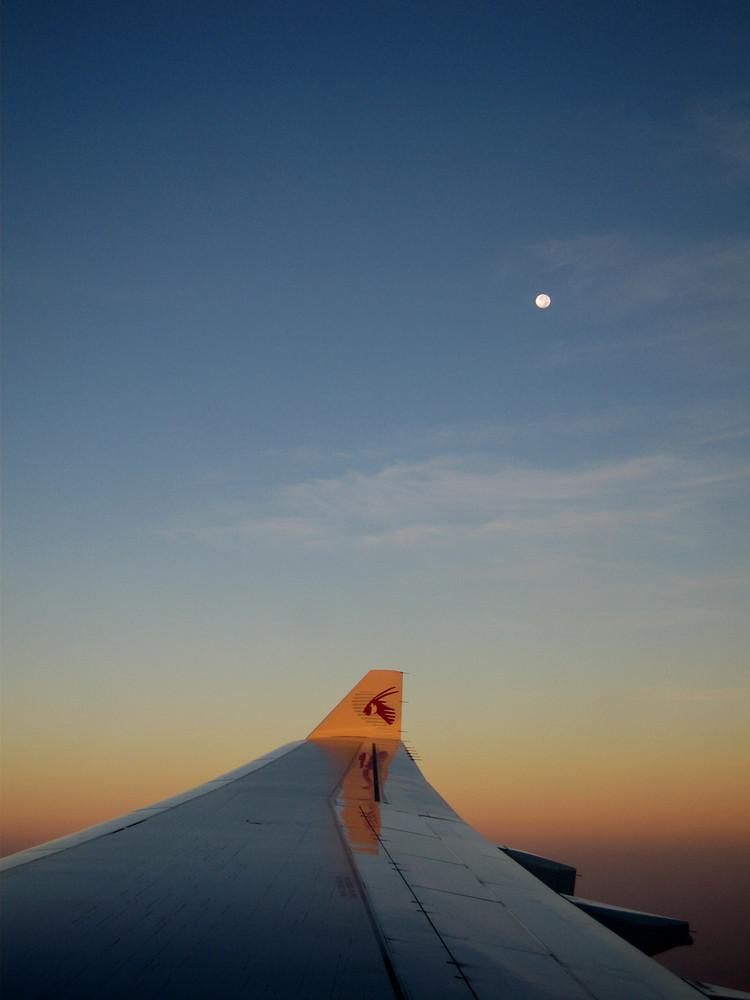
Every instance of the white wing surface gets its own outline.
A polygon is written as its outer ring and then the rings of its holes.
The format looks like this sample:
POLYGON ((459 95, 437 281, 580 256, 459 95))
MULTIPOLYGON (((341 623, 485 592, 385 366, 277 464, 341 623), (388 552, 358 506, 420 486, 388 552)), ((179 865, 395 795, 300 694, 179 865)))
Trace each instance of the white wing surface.
POLYGON ((425 780, 400 740, 402 674, 372 670, 307 738, 187 794, 5 860, 2 891, 2 987, 5 1000, 148 998, 394 998, 516 998, 692 1000, 708 994, 677 978, 597 922, 463 822, 425 780))

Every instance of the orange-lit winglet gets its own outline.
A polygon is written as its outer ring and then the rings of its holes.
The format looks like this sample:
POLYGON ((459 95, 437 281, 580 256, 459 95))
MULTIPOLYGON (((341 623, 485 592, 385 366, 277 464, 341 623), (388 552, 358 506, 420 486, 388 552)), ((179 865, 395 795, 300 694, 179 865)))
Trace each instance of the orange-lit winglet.
POLYGON ((399 671, 383 670, 374 670, 369 672, 309 735, 308 739, 325 739, 337 737, 401 740, 401 717, 403 673, 399 671))

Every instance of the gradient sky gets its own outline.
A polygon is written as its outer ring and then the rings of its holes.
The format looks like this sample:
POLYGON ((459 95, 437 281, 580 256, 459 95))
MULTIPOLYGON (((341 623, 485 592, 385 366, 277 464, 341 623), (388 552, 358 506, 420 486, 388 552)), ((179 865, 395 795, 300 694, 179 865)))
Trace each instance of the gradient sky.
POLYGON ((4 0, 4 434, 3 852, 13 851, 189 788, 310 731, 368 668, 407 670, 405 724, 428 780, 490 838, 579 865, 579 894, 692 919, 699 943, 667 960, 682 973, 750 989, 750 966, 739 935, 750 894, 750 392, 750 3, 739 2, 255 2, 4 0))

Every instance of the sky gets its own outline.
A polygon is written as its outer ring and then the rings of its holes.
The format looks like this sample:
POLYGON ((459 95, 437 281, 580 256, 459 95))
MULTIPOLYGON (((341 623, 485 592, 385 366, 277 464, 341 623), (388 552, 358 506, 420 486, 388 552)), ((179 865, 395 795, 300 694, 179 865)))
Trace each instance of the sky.
POLYGON ((488 838, 577 865, 580 895, 690 919, 697 944, 663 958, 678 973, 750 990, 746 907, 750 892, 750 232, 750 3, 738 2, 326 2, 6 0, 3 6, 3 850, 9 853, 188 789, 309 732, 369 668, 405 670, 405 737, 437 791, 488 838))

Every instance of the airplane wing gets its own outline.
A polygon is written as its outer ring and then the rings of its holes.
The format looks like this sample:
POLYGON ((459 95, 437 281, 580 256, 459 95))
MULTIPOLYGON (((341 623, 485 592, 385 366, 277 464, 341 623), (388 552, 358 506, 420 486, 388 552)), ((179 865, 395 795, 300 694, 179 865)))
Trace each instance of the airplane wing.
MULTIPOLYGON (((515 998, 693 1000, 702 996, 742 996, 678 979, 573 901, 568 868, 491 844, 466 824, 427 783, 401 740, 402 673, 371 670, 309 736, 184 795, 5 859, 2 886, 2 987, 5 1000, 145 998, 421 998, 515 998)), ((683 924, 670 930, 673 939, 687 936, 683 924)))

